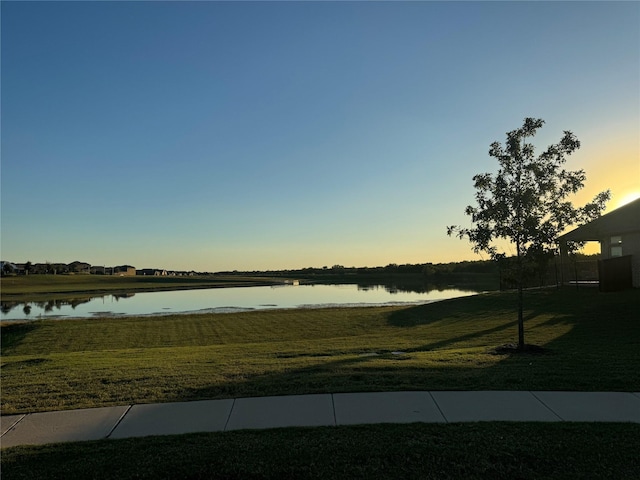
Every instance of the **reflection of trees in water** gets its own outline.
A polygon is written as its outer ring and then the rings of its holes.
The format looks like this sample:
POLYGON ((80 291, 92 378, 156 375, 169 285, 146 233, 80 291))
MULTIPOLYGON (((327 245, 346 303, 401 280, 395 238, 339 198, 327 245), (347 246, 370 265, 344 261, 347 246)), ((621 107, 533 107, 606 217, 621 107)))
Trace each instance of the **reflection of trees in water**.
POLYGON ((458 277, 449 281, 437 282, 431 282, 426 280, 406 279, 399 279, 385 282, 372 280, 370 281, 357 281, 357 289, 365 291, 383 289, 390 294, 407 293, 428 293, 432 291, 437 291, 441 292, 450 289, 454 289, 466 292, 478 292, 497 289, 495 279, 487 279, 479 282, 477 277, 458 277))
POLYGON ((378 290, 382 289, 392 295, 400 293, 428 293, 433 290, 441 289, 432 284, 408 283, 394 283, 376 284, 362 283, 358 282, 358 290, 362 290, 366 291, 371 290, 378 290))
POLYGON ((357 286, 358 290, 366 291, 377 290, 384 290, 390 294, 407 293, 427 293, 437 288, 434 285, 417 283, 381 283, 358 282, 357 286))
POLYGON ((79 298, 69 300, 67 304, 71 306, 73 310, 74 309, 79 305, 89 302, 95 298, 103 298, 101 297, 87 297, 89 298, 85 298, 77 299, 79 298))
POLYGON ((112 299, 113 298, 117 301, 119 301, 119 299, 124 299, 131 298, 135 296, 135 293, 126 293, 122 294, 116 294, 112 295, 112 299))
MULTIPOLYGON (((73 309, 82 304, 88 303, 94 299, 105 298, 107 295, 99 295, 101 296, 85 297, 75 297, 71 298, 55 299, 44 301, 24 302, 6 301, 0 302, 0 311, 5 314, 9 313, 14 309, 22 305, 22 310, 25 315, 30 315, 34 307, 42 312, 47 313, 51 312, 55 309, 60 310, 65 306, 69 306, 73 309)), ((120 295, 113 295, 112 297, 117 299, 122 298, 131 298, 135 294, 122 294, 120 295)))
POLYGON ((6 314, 10 312, 11 310, 17 306, 17 303, 13 302, 1 302, 0 309, 1 312, 6 314))

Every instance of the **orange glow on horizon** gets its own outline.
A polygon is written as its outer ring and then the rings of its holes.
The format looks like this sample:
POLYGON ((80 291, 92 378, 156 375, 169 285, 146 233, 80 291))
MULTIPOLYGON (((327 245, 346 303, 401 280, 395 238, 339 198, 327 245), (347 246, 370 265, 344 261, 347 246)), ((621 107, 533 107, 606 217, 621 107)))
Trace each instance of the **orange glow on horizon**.
POLYGON ((616 209, 633 201, 639 198, 640 198, 640 191, 635 191, 622 195, 616 202, 614 197, 615 209, 616 207, 616 209))
POLYGON ((584 136, 585 148, 567 162, 570 170, 583 169, 587 177, 584 187, 574 198, 574 206, 581 206, 591 201, 596 194, 607 189, 611 191, 611 199, 607 204, 603 215, 626 204, 640 196, 640 143, 637 128, 637 119, 630 124, 619 125, 597 132, 597 136, 589 140, 589 135, 584 136))

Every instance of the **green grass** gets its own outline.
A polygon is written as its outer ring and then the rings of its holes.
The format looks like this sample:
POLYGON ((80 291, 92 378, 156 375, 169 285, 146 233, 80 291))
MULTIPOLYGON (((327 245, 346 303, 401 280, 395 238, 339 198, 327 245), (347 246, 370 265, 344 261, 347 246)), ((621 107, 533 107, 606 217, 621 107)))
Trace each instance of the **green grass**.
POLYGON ((223 276, 219 275, 186 277, 168 276, 113 276, 77 274, 75 275, 31 275, 2 277, 0 281, 2 301, 39 301, 57 298, 67 298, 71 295, 85 294, 124 293, 150 291, 243 286, 263 285, 282 282, 282 279, 276 280, 264 277, 223 276))
POLYGON ((640 290, 603 294, 591 289, 526 292, 526 342, 546 347, 546 354, 494 355, 490 348, 516 340, 515 297, 512 293, 496 293, 439 302, 415 307, 387 307, 265 311, 243 313, 95 319, 48 320, 2 326, 2 414, 7 414, 101 406, 266 395, 356 391, 509 389, 514 390, 637 390, 640 380, 640 324, 636 315, 640 309, 640 290))
MULTIPOLYGON (((408 389, 635 390, 640 383, 640 328, 636 314, 640 309, 639 290, 608 294, 575 289, 526 292, 526 342, 544 346, 546 354, 492 355, 491 348, 515 340, 514 294, 496 293, 407 308, 396 307, 349 309, 294 310, 146 318, 67 320, 2 325, 2 409, 4 414, 91 406, 273 394, 408 389)), ((535 423, 437 424, 351 426, 247 431, 16 447, 2 450, 2 479, 174 479, 408 478, 469 479, 640 478, 637 444, 640 427, 634 424, 535 423)))
POLYGON ((640 426, 631 424, 585 424, 581 423, 543 424, 486 423, 441 425, 425 424, 306 428, 232 432, 89 442, 5 449, 2 453, 2 480, 27 479, 71 480, 100 479, 322 479, 328 478, 345 479, 565 479, 569 478, 628 479, 640 478, 640 460, 637 449, 640 426))

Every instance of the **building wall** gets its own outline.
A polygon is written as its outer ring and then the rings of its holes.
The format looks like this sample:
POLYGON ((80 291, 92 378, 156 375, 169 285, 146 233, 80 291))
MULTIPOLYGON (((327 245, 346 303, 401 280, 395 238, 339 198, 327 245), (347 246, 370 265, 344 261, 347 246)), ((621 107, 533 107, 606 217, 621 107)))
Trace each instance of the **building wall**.
MULTIPOLYGON (((620 235, 621 239, 620 247, 622 256, 631 255, 632 273, 632 283, 635 288, 640 288, 640 232, 637 232, 620 235)), ((611 235, 601 241, 602 249, 602 258, 605 259, 612 258, 611 255, 612 246, 611 241, 611 235)))
POLYGON ((636 288, 640 288, 640 232, 627 235, 623 241, 623 252, 628 255, 632 255, 632 276, 633 286, 636 288), (626 242, 627 246, 625 249, 625 243, 626 242))
POLYGON ((113 275, 124 276, 135 276, 136 274, 136 269, 132 267, 114 267, 113 275))

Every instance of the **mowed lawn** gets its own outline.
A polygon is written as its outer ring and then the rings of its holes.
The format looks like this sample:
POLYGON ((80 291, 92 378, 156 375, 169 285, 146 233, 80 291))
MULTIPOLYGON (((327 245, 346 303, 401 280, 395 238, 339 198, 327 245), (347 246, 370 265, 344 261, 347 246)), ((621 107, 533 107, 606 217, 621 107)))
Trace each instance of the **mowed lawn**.
POLYGON ((546 348, 543 354, 497 355, 492 348, 515 341, 517 334, 514 293, 494 293, 409 307, 334 308, 257 311, 244 313, 40 321, 2 326, 2 414, 8 414, 113 405, 265 395, 388 390, 454 390, 467 389, 637 391, 640 383, 640 290, 601 294, 595 289, 568 288, 525 292, 526 342, 546 348))
POLYGON ((266 285, 281 282, 282 280, 260 277, 214 275, 192 276, 123 276, 78 274, 72 275, 30 275, 1 277, 1 297, 3 301, 20 303, 21 302, 44 301, 52 299, 68 299, 70 295, 88 298, 92 296, 110 293, 126 293, 150 291, 173 290, 238 286, 266 285))
POLYGON ((236 431, 29 446, 13 447, 2 451, 2 479, 6 480, 167 479, 210 479, 233 480, 262 479, 282 480, 315 479, 358 479, 473 480, 608 479, 623 480, 640 478, 640 460, 637 454, 638 425, 602 423, 530 423, 483 422, 452 424, 397 424, 236 431))

